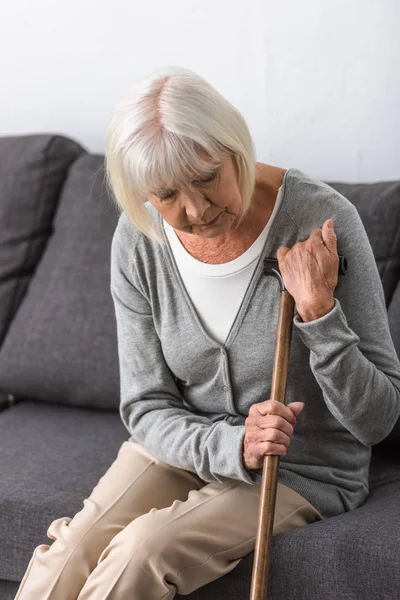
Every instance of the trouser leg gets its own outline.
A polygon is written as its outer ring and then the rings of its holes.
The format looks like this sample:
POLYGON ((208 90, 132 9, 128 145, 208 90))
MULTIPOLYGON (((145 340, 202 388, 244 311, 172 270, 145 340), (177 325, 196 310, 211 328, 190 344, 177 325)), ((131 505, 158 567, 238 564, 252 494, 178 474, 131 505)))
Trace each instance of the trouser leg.
MULTIPOLYGON (((254 550, 258 518, 258 510, 261 484, 252 485, 234 480, 223 483, 216 482, 207 484, 200 489, 190 491, 186 501, 176 500, 172 505, 159 510, 154 509, 132 522, 115 536, 99 557, 98 564, 88 578, 77 600, 119 600, 123 598, 135 600, 171 600, 177 593, 186 595, 229 572, 248 554, 254 550)), ((273 534, 289 531, 323 518, 319 512, 301 496, 289 488, 278 482, 273 534)))
POLYGON ((113 538, 136 519, 152 509, 161 509, 172 504, 176 499, 185 500, 190 490, 198 488, 206 484, 193 473, 172 467, 152 457, 140 445, 127 441, 122 444, 114 461, 87 498, 83 501, 84 507, 73 518, 67 517, 58 518, 49 525, 47 536, 54 541, 52 545, 42 544, 35 548, 14 600, 76 600, 89 575, 95 568, 100 555, 113 538))

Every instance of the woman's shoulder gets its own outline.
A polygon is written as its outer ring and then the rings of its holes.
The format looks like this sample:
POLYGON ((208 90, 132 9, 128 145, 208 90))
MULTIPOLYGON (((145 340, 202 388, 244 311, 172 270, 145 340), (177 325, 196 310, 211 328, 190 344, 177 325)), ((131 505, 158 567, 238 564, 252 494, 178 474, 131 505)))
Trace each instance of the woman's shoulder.
POLYGON ((117 268, 128 269, 137 276, 144 273, 153 275, 157 270, 160 260, 165 260, 164 249, 160 244, 143 233, 131 220, 126 212, 121 212, 118 219, 113 235, 111 243, 111 260, 112 268, 117 268))
POLYGON ((329 218, 340 220, 350 218, 358 214, 354 205, 344 196, 327 183, 296 168, 289 168, 285 174, 284 183, 285 207, 287 212, 291 218, 299 224, 304 223, 322 223, 316 227, 321 227, 324 221, 329 218))
MULTIPOLYGON (((131 248, 136 248, 139 243, 151 244, 152 240, 141 231, 129 217, 129 216, 124 210, 119 215, 113 236, 113 243, 120 243, 128 246, 131 248)), ((149 203, 145 203, 145 207, 150 217, 154 220, 156 220, 157 212, 149 203)))
POLYGON ((128 258, 131 253, 136 247, 139 237, 139 232, 136 227, 134 227, 125 212, 121 212, 118 218, 113 234, 111 242, 111 255, 113 259, 128 261, 128 258))

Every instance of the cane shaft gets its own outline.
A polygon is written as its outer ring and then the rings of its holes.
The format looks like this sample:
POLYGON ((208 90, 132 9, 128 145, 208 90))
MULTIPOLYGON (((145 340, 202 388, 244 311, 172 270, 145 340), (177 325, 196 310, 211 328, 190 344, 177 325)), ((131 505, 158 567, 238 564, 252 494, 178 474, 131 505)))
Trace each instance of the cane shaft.
MULTIPOLYGON (((280 459, 280 455, 265 455, 264 459, 261 484, 258 519, 258 525, 254 555, 250 600, 267 600, 267 587, 272 544, 273 526, 280 459)), ((280 292, 280 299, 271 389, 271 399, 285 403, 289 359, 294 310, 294 300, 287 290, 280 292)))

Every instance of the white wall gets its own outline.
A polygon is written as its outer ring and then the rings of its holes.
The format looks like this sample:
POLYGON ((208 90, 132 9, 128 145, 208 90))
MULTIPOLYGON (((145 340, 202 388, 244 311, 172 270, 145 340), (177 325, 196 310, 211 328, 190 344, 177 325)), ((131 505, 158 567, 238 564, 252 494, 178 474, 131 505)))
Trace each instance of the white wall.
POLYGON ((46 132, 62 133, 79 141, 90 151, 103 153, 105 130, 109 114, 121 92, 162 64, 176 64, 189 67, 207 79, 241 111, 248 123, 255 140, 258 160, 285 167, 296 167, 322 179, 356 181, 400 179, 400 0, 205 0, 194 2, 190 0, 67 0, 0 0, 0 135, 46 132))

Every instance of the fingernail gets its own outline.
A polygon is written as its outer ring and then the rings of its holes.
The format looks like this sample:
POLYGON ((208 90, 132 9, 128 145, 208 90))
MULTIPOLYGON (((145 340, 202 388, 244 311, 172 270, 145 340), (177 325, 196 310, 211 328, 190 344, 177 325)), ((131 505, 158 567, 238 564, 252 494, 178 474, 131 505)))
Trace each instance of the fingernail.
POLYGON ((288 447, 286 450, 286 453, 288 453, 289 449, 288 447))
POLYGON ((329 219, 327 225, 329 228, 333 228, 333 220, 331 219, 329 219))
POLYGON ((292 425, 295 425, 297 421, 295 417, 294 417, 291 422, 292 425))

